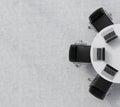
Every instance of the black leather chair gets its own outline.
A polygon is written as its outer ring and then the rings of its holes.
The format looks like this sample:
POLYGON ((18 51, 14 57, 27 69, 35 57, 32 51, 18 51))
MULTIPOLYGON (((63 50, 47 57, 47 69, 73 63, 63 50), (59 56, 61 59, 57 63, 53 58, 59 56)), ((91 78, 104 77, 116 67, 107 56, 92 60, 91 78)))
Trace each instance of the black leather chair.
POLYGON ((92 82, 89 89, 89 92, 96 97, 102 100, 102 98, 103 100, 105 96, 109 89, 112 84, 112 83, 102 78, 101 76, 97 75, 93 81, 92 82))
POLYGON ((113 23, 106 13, 105 14, 105 10, 102 8, 100 8, 98 9, 92 13, 89 17, 90 22, 98 32, 105 28, 106 27, 113 24, 113 23))
POLYGON ((91 46, 81 45, 72 44, 70 47, 69 52, 69 60, 72 62, 77 62, 90 63, 91 62, 90 57, 90 50, 91 46))

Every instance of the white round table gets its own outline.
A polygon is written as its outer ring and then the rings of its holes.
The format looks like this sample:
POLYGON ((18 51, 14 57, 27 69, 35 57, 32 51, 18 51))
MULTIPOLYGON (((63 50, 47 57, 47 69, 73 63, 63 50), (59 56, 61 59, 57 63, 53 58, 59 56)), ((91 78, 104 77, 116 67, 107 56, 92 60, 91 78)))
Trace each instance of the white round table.
POLYGON ((91 45, 91 53, 90 51, 91 61, 93 66, 96 71, 100 76, 109 81, 115 83, 120 83, 120 24, 114 24, 116 25, 112 25, 107 27, 98 33, 94 39, 91 45), (107 64, 108 64, 112 66, 113 67, 118 70, 118 71, 114 78, 112 79, 108 78, 107 76, 102 73, 106 65, 107 64), (104 47, 105 49, 105 61, 95 61, 94 58, 94 48, 102 48, 104 47), (104 33, 110 30, 111 29, 113 29, 116 34, 119 37, 115 39, 109 43, 106 43, 104 37, 103 38, 104 33))

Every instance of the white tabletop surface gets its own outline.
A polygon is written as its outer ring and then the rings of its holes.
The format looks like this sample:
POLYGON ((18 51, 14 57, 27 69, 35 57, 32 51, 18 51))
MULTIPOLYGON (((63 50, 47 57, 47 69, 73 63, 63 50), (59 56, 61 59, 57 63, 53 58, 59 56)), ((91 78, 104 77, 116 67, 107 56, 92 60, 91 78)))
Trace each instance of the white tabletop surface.
POLYGON ((97 34, 93 41, 91 45, 91 58, 92 64, 98 74, 100 75, 105 79, 112 82, 116 83, 120 83, 120 24, 116 24, 112 25, 108 27, 107 27, 97 34), (92 54, 96 54, 94 52, 94 48, 102 48, 104 47, 105 49, 105 61, 95 61, 94 59, 94 55, 92 54), (106 65, 107 64, 108 64, 118 70, 118 72, 114 77, 114 78, 110 79, 112 78, 108 75, 110 74, 106 75, 104 73, 104 71, 103 71, 106 65), (105 36, 106 32, 111 31, 111 29, 114 30, 114 31, 118 37, 119 38, 117 38, 112 41, 108 43, 106 43, 104 37, 102 36, 105 36))

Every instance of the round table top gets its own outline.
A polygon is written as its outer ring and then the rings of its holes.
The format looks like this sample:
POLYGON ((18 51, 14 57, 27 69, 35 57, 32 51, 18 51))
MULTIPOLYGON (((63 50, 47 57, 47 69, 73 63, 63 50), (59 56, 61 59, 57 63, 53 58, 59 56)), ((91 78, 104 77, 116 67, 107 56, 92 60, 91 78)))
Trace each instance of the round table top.
POLYGON ((90 57, 91 55, 91 61, 94 68, 99 75, 105 79, 111 82, 118 83, 120 83, 120 24, 114 24, 116 25, 112 25, 107 27, 98 33, 94 39, 91 45, 91 50, 90 55, 91 53, 90 57), (99 61, 94 60, 94 49, 96 48, 105 48, 105 61, 99 61), (105 33, 109 31, 110 30, 112 29, 113 30, 118 37, 119 38, 117 38, 113 40, 109 43, 106 43, 105 38, 104 40, 105 33), (106 65, 107 64, 108 64, 118 70, 118 71, 114 77, 112 78, 110 78, 109 74, 105 73, 104 74, 104 69, 106 65))

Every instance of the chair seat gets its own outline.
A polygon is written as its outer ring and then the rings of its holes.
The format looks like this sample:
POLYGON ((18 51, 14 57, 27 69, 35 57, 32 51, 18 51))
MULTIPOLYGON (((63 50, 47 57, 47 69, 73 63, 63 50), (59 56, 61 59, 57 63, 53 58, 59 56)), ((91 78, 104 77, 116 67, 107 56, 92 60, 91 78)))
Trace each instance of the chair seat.
POLYGON ((98 32, 105 28, 105 27, 109 26, 113 24, 112 21, 107 17, 109 16, 104 15, 102 16, 101 16, 99 20, 96 20, 93 24, 93 25, 96 29, 98 32))

